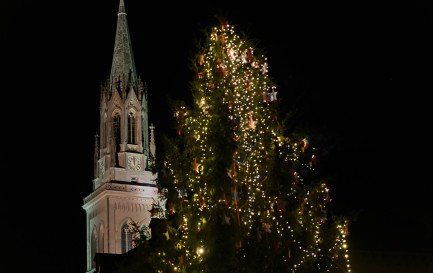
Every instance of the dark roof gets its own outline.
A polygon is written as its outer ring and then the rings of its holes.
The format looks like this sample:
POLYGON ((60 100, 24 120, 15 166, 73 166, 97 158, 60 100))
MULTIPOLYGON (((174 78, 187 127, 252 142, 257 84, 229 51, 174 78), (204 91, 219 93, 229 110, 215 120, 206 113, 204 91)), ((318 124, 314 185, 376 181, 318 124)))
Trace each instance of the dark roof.
POLYGON ((151 265, 148 262, 150 248, 147 244, 143 244, 123 254, 116 254, 96 253, 94 260, 96 264, 96 272, 105 273, 117 273, 126 272, 133 273, 137 272, 146 273, 153 273, 154 271, 151 265))

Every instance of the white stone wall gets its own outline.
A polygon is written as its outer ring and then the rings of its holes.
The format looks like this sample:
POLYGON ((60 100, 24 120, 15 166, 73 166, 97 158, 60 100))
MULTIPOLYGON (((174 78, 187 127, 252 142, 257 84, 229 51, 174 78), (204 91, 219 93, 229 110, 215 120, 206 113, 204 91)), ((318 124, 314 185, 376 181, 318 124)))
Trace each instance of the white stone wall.
POLYGON ((141 185, 135 185, 111 182, 113 183, 105 183, 91 194, 85 198, 83 207, 86 211, 87 223, 87 268, 89 273, 92 269, 92 264, 91 235, 95 229, 97 236, 96 242, 97 248, 96 252, 101 253, 121 254, 121 227, 130 219, 140 226, 149 225, 151 218, 150 212, 153 202, 159 200, 159 195, 156 187, 152 187, 141 185))

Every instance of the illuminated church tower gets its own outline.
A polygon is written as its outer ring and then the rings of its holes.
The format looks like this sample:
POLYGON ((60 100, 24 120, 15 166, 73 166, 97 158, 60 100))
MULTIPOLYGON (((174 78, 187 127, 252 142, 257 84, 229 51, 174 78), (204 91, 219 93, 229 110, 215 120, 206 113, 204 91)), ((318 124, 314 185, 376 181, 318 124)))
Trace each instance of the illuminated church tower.
POLYGON ((100 103, 100 133, 95 138, 95 159, 93 187, 93 192, 85 198, 83 208, 86 212, 87 246, 87 272, 92 272, 96 269, 93 260, 95 253, 106 253, 119 254, 124 253, 133 248, 132 238, 126 227, 129 221, 133 221, 140 226, 149 225, 151 218, 150 212, 153 202, 157 200, 159 196, 156 184, 156 175, 149 170, 154 161, 155 149, 153 126, 149 126, 148 117, 147 86, 137 77, 127 22, 124 1, 120 0, 114 51, 110 77, 101 88, 100 103))

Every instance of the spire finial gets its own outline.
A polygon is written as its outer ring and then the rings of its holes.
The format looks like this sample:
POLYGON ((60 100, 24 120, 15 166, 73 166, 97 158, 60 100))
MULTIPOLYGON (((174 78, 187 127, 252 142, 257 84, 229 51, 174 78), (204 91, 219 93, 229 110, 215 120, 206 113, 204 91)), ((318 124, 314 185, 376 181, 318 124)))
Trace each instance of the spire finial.
POLYGON ((126 15, 125 7, 124 5, 124 1, 122 0, 120 0, 119 7, 118 17, 120 15, 126 15))

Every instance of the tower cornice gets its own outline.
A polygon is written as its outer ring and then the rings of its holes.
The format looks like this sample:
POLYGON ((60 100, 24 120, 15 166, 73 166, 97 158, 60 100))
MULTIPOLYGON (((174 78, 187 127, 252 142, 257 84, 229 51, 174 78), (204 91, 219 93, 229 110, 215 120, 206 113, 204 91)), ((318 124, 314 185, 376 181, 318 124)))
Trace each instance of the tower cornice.
POLYGON ((158 196, 157 194, 158 190, 155 183, 137 183, 133 184, 120 181, 112 181, 108 183, 105 183, 100 187, 83 199, 83 209, 87 210, 91 205, 97 202, 106 194, 116 194, 118 195, 122 193, 124 197, 145 198, 150 198, 158 196))

